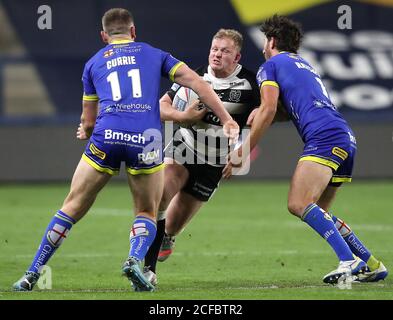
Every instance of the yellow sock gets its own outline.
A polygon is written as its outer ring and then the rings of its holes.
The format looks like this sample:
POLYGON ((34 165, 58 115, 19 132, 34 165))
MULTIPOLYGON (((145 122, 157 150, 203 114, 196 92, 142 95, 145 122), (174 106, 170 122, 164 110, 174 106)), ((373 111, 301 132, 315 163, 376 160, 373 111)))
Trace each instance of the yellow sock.
POLYGON ((370 270, 373 271, 377 269, 378 269, 378 268, 380 264, 380 260, 379 262, 373 255, 371 255, 367 262, 367 264, 370 270))

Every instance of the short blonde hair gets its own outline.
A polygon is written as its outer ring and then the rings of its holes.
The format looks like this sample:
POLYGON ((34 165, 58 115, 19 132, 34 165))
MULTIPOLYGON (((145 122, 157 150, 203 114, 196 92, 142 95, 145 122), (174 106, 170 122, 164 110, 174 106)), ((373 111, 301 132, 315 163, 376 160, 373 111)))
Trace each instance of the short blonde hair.
POLYGON ((121 8, 114 8, 107 11, 102 18, 102 23, 104 31, 110 36, 121 34, 128 34, 131 26, 133 25, 133 19, 132 14, 128 10, 121 8))
POLYGON ((236 30, 232 29, 227 29, 221 28, 213 37, 213 39, 217 39, 228 38, 234 41, 234 43, 240 53, 243 43, 243 37, 241 33, 236 30))

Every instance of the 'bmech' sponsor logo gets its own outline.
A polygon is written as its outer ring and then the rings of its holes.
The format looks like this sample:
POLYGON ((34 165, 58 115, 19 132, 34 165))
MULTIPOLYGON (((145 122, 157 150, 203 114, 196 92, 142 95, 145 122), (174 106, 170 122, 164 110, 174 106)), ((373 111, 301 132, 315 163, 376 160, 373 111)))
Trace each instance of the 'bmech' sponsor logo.
POLYGON ((139 144, 145 144, 146 140, 142 133, 134 134, 125 133, 118 131, 114 131, 110 129, 106 129, 105 132, 105 137, 104 135, 105 140, 116 140, 120 141, 131 142, 139 144))

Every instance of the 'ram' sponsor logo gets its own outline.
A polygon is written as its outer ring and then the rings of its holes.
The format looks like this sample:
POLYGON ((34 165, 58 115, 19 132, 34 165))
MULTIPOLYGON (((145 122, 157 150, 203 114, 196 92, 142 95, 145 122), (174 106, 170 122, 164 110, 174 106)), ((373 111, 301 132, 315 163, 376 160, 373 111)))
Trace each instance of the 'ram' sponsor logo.
POLYGON ((160 154, 160 150, 158 149, 159 150, 155 150, 145 153, 138 153, 138 158, 139 162, 146 163, 152 163, 158 160, 159 160, 160 154))
POLYGON ((107 140, 108 139, 121 141, 130 142, 141 144, 145 144, 145 138, 142 133, 135 134, 131 134, 118 131, 114 131, 110 129, 106 129, 104 138, 107 140))

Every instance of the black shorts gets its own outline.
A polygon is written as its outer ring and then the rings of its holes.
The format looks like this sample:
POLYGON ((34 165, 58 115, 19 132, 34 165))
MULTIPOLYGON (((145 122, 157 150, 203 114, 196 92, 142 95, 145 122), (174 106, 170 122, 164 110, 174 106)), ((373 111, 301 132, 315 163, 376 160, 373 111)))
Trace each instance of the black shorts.
POLYGON ((217 167, 206 164, 183 164, 189 172, 189 177, 186 184, 182 190, 187 193, 191 195, 197 199, 206 202, 211 198, 218 186, 222 176, 223 167, 217 167))
MULTIPOLYGON (((212 196, 217 188, 222 177, 223 166, 214 166, 206 164, 197 163, 197 157, 193 152, 190 161, 185 161, 182 165, 189 171, 189 177, 185 185, 182 190, 183 191, 191 195, 200 201, 207 202, 212 196)), ((185 147, 182 141, 172 141, 165 149, 165 156, 176 160, 176 155, 178 152, 185 153, 185 149, 191 153, 190 148, 185 147), (181 148, 177 149, 180 145, 181 148)))

